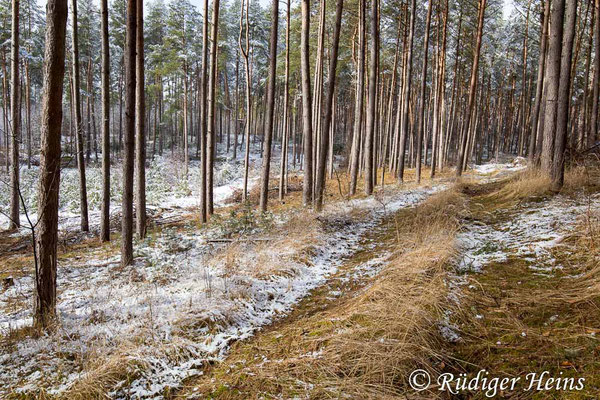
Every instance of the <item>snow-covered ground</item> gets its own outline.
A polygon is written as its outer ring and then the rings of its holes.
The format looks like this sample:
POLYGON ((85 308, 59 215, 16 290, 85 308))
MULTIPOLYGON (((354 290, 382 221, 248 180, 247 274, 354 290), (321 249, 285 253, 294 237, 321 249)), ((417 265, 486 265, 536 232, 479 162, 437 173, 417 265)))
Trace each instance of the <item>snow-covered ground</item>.
POLYGON ((563 238, 572 232, 576 225, 577 219, 589 211, 596 209, 600 206, 600 194, 589 196, 581 194, 575 197, 570 197, 558 195, 542 202, 520 205, 518 213, 508 220, 497 225, 489 225, 478 223, 473 223, 466 226, 458 236, 459 247, 461 251, 461 257, 458 264, 458 269, 463 272, 468 271, 479 272, 487 265, 493 262, 503 262, 510 256, 516 256, 531 263, 531 268, 541 271, 550 271, 561 266, 556 264, 549 250, 560 245, 563 238))

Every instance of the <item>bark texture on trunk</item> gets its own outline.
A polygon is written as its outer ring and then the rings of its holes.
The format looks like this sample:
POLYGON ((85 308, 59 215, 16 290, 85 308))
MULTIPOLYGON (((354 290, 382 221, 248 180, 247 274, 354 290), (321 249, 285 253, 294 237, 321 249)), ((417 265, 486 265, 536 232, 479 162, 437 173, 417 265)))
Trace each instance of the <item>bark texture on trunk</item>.
POLYGON ((47 4, 45 46, 43 74, 43 88, 41 121, 41 144, 40 169, 38 193, 38 208, 39 212, 35 246, 36 268, 34 306, 34 326, 45 329, 51 326, 56 315, 56 289, 59 193, 61 153, 61 143, 63 82, 65 70, 65 47, 67 12, 67 0, 48 0, 47 4))

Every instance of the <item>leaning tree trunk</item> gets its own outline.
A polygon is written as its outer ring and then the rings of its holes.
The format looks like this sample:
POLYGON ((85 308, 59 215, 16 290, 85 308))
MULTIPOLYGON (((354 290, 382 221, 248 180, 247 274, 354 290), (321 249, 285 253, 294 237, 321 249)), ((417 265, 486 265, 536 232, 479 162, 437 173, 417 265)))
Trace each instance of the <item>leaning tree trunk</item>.
POLYGON ((303 190, 303 205, 306 207, 312 203, 313 193, 312 189, 313 183, 312 177, 313 173, 312 146, 312 97, 310 83, 309 37, 310 31, 310 0, 301 0, 302 23, 301 40, 301 70, 302 92, 302 110, 303 120, 302 120, 304 140, 304 167, 303 190))
POLYGON ((136 85, 136 51, 137 21, 137 4, 136 0, 127 0, 126 36, 124 56, 125 60, 125 117, 123 171, 122 226, 121 263, 124 267, 133 263, 133 197, 134 173, 135 127, 136 85))
POLYGON ((101 218, 100 235, 101 241, 110 241, 110 58, 108 28, 108 0, 101 0, 101 25, 102 47, 102 90, 101 94, 102 100, 102 187, 101 218))
POLYGON ((137 188, 135 197, 136 203, 136 231, 140 240, 146 236, 146 186, 145 171, 146 151, 145 128, 145 102, 144 85, 145 81, 144 68, 144 48, 143 15, 143 0, 137 0, 136 13, 137 22, 136 31, 136 111, 135 115, 136 119, 135 151, 136 155, 135 160, 136 168, 135 168, 137 188))
POLYGON ((543 170, 550 175, 554 153, 554 145, 557 122, 558 95, 560 82, 560 69, 561 59, 565 0, 554 0, 553 3, 554 8, 551 14, 548 63, 546 70, 546 75, 545 80, 548 86, 546 95, 543 137, 543 144, 541 156, 541 165, 543 170))
POLYGON ((571 71, 573 44, 575 35, 576 23, 577 1, 570 1, 566 11, 566 16, 565 29, 562 40, 561 67, 559 82, 556 131, 554 155, 551 173, 552 183, 552 190, 558 191, 562 188, 564 181, 564 172, 565 154, 567 139, 567 133, 569 117, 570 98, 571 71))
POLYGON ((19 0, 12 0, 12 20, 11 43, 11 91, 10 95, 11 113, 11 139, 10 154, 12 166, 10 184, 11 189, 10 212, 10 218, 9 229, 15 229, 20 226, 20 205, 19 152, 19 144, 20 140, 19 135, 20 110, 19 103, 19 0))
POLYGON ((339 41, 343 7, 343 0, 337 0, 336 7, 336 20, 333 35, 333 45, 329 63, 327 96, 325 106, 325 118, 323 124, 321 142, 321 146, 317 168, 315 202, 315 211, 321 211, 322 207, 326 176, 325 173, 327 157, 329 152, 329 147, 334 145, 329 143, 329 133, 332 122, 333 102, 335 91, 336 72, 337 66, 339 41))
POLYGON ((45 46, 43 76, 43 88, 41 120, 41 150, 38 195, 38 217, 36 241, 34 248, 36 264, 35 286, 34 325, 39 328, 48 329, 54 321, 56 314, 56 294, 59 190, 60 174, 63 82, 65 69, 65 47, 67 12, 67 0, 48 0, 47 6, 45 46))
POLYGON ((83 135, 83 131, 81 111, 80 88, 79 48, 78 43, 77 0, 72 0, 72 53, 73 85, 73 98, 75 119, 76 137, 76 143, 77 149, 76 154, 77 164, 79 172, 80 206, 81 220, 81 230, 85 232, 89 231, 87 193, 86 184, 86 178, 84 156, 83 135))

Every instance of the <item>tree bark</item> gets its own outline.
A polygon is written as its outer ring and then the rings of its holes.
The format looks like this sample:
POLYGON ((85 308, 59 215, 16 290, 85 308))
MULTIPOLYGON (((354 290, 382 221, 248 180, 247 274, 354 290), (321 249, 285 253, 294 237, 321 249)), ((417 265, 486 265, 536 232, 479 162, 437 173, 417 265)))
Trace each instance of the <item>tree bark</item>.
POLYGON ((485 12, 486 4, 487 0, 480 0, 479 9, 478 28, 475 51, 470 81, 468 104, 466 112, 466 117, 464 123, 464 130, 462 140, 459 151, 459 155, 456 168, 456 175, 461 177, 463 170, 463 166, 468 158, 468 142, 469 132, 471 132, 471 121, 474 108, 477 88, 478 70, 481 47, 485 12))
POLYGON ((378 15, 378 0, 371 0, 371 49, 369 68, 369 84, 368 88, 369 92, 367 115, 367 125, 365 139, 365 186, 364 188, 365 194, 370 195, 373 191, 374 182, 373 173, 375 166, 374 159, 375 123, 376 111, 378 71, 377 71, 379 55, 379 38, 378 15))
POLYGON ((43 88, 41 122, 41 150, 38 195, 38 221, 35 247, 36 271, 35 281, 36 285, 34 304, 34 325, 39 328, 47 329, 52 325, 56 316, 56 290, 59 194, 61 152, 62 107, 63 85, 65 69, 65 50, 67 11, 67 0, 48 0, 47 4, 45 45, 43 75, 43 88))
POLYGON ((571 67, 576 24, 577 1, 570 1, 567 7, 565 19, 565 28, 562 40, 561 67, 559 83, 556 132, 553 162, 551 173, 552 183, 552 190, 558 191, 562 188, 564 181, 565 154, 567 141, 570 103, 571 67))
POLYGON ((215 104, 216 100, 215 95, 217 80, 217 74, 216 70, 218 61, 218 32, 219 10, 220 3, 219 0, 213 0, 212 28, 211 33, 211 46, 210 69, 208 95, 209 97, 207 121, 208 127, 207 134, 206 159, 206 168, 207 174, 206 185, 206 211, 208 216, 213 215, 213 181, 215 140, 215 104))
POLYGON ((102 100, 102 187, 101 218, 100 235, 101 241, 110 241, 110 59, 108 26, 108 0, 101 0, 101 26, 102 48, 102 90, 101 94, 102 100))
POLYGON ((76 135, 76 143, 77 149, 76 156, 79 173, 80 204, 81 222, 81 230, 85 232, 89 231, 87 193, 84 154, 83 131, 81 111, 80 88, 79 48, 78 39, 77 4, 77 0, 72 0, 72 22, 73 26, 72 31, 72 52, 73 84, 73 95, 76 135))
POLYGON ((351 167, 350 172, 351 176, 350 189, 350 195, 356 194, 356 189, 360 160, 360 153, 361 133, 363 109, 364 89, 365 73, 364 69, 365 61, 365 50, 366 46, 365 39, 366 11, 365 0, 358 0, 359 4, 359 23, 358 27, 359 39, 359 46, 357 66, 357 73, 356 92, 354 114, 353 141, 351 152, 351 167))
POLYGON ((15 229, 20 227, 20 179, 19 175, 20 165, 19 158, 20 126, 19 85, 19 0, 12 0, 12 18, 11 41, 11 82, 10 86, 11 122, 10 126, 11 136, 10 154, 11 162, 11 173, 10 182, 11 192, 9 229, 15 229))
MULTIPOLYGON (((427 16, 425 25, 424 56, 422 68, 419 115, 417 131, 416 152, 416 182, 420 184, 421 178, 421 171, 423 144, 425 113, 426 90, 427 78, 428 56, 432 10, 433 0, 429 1, 427 16)), ((427 146, 427 142, 425 142, 425 146, 427 146)))
POLYGON ((592 85, 593 87, 592 113, 590 127, 587 141, 588 147, 592 147, 595 143, 597 139, 599 124, 598 118, 599 108, 600 84, 600 0, 595 0, 594 4, 595 12, 596 28, 594 32, 594 50, 595 54, 594 63, 594 69, 592 85))
POLYGON ((125 69, 125 117, 123 171, 122 226, 121 263, 124 267, 133 263, 133 208, 134 164, 135 138, 136 74, 136 47, 137 25, 137 7, 136 0, 127 0, 126 33, 125 49, 124 53, 125 69))
POLYGON ((310 33, 310 0, 301 0, 302 23, 301 38, 301 68, 303 119, 304 151, 304 167, 303 190, 303 203, 306 208, 312 204, 313 192, 312 143, 312 97, 310 83, 309 37, 310 33))
POLYGON ((550 8, 550 0, 543 0, 545 2, 542 20, 542 30, 540 40, 540 53, 538 63, 538 72, 537 79, 536 94, 531 117, 531 124, 529 150, 528 159, 531 166, 535 161, 537 137, 540 111, 542 100, 543 88, 546 60, 548 37, 548 31, 550 8))
POLYGON ((325 174, 327 157, 329 152, 329 147, 334 145, 329 143, 330 130, 332 122, 333 102, 335 91, 336 72, 337 68, 339 41, 343 8, 343 0, 337 0, 336 5, 336 19, 333 36, 333 43, 329 65, 327 96, 325 106, 325 118, 323 124, 321 143, 321 149, 319 153, 318 167, 316 178, 315 211, 319 212, 322 209, 326 175, 325 174))
POLYGON ((408 47, 408 52, 406 60, 407 64, 406 78, 406 82, 403 88, 403 96, 402 125, 400 134, 399 147, 398 174, 398 180, 401 184, 403 182, 405 161, 406 143, 409 131, 409 108, 411 95, 412 77, 412 67, 413 47, 415 26, 416 0, 412 0, 409 28, 408 47))
POLYGON ((546 75, 545 79, 548 86, 548 90, 546 95, 543 137, 543 144, 541 158, 542 169, 550 176, 554 152, 555 135, 557 127, 557 114, 558 98, 560 79, 560 70, 562 46, 563 28, 565 0, 555 0, 552 2, 553 8, 551 15, 548 63, 546 70, 546 75))
POLYGON ((136 231, 139 238, 142 239, 146 236, 146 182, 145 173, 146 151, 145 124, 145 97, 144 86, 145 82, 144 59, 143 0, 137 0, 136 9, 136 82, 135 106, 136 108, 135 116, 136 120, 135 144, 136 184, 136 231))

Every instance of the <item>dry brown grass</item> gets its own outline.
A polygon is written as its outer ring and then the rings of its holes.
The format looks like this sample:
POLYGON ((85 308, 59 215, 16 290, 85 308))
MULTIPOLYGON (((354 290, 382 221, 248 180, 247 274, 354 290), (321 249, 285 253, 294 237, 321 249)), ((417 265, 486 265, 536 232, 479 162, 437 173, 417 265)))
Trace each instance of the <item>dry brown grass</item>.
POLYGON ((455 251, 454 238, 466 206, 466 198, 457 190, 448 190, 434 196, 416 208, 402 212, 398 218, 389 220, 391 236, 396 238, 395 253, 379 275, 367 286, 335 302, 331 307, 306 314, 301 309, 295 317, 268 333, 258 336, 250 342, 236 344, 227 360, 211 369, 199 380, 185 390, 185 394, 196 393, 202 398, 245 399, 278 396, 284 397, 337 398, 341 396, 359 399, 379 399, 397 397, 407 389, 406 381, 411 371, 418 367, 434 370, 442 358, 442 341, 437 326, 447 305, 446 268, 455 251))
POLYGON ((539 169, 531 169, 529 168, 524 171, 517 174, 509 179, 508 181, 498 193, 501 198, 506 199, 515 199, 520 200, 533 197, 543 196, 549 192, 551 181, 549 177, 539 169))

